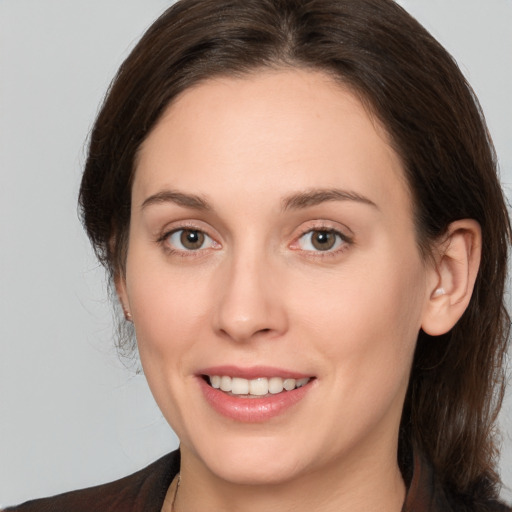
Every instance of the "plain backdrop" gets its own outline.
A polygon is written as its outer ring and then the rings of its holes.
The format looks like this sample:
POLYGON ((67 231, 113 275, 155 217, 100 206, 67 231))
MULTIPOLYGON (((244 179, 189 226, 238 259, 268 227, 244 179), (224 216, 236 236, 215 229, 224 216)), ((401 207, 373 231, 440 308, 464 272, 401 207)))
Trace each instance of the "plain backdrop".
MULTIPOLYGON (((77 217, 76 199, 88 133, 101 100, 119 64, 153 19, 172 2, 159 0, 0 0, 0 379, 0 503, 7 505, 32 498, 105 482, 137 470, 176 446, 178 441, 155 406, 144 379, 120 364, 113 345, 113 322, 103 272, 97 265, 77 217)), ((510 199, 512 194, 512 0, 400 0, 401 4, 420 20, 453 54, 481 100, 498 153, 503 183, 510 199)), ((501 418, 504 443, 501 465, 505 488, 502 496, 512 500, 512 403, 510 391, 501 418)))

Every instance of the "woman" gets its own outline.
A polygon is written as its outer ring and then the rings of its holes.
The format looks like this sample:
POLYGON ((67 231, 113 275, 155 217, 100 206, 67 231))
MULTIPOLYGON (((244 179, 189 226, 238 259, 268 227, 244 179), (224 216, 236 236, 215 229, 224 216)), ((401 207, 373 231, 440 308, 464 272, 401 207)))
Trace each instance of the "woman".
POLYGON ((500 483, 493 466, 496 450, 492 430, 503 392, 503 360, 507 345, 509 321, 503 302, 510 223, 496 173, 493 150, 477 102, 452 59, 424 29, 390 0, 181 0, 157 20, 119 70, 93 130, 80 195, 84 223, 92 243, 115 284, 126 319, 134 327, 143 368, 158 405, 180 439, 180 449, 138 473, 111 484, 26 504, 13 510, 386 510, 508 510, 496 501, 500 483))

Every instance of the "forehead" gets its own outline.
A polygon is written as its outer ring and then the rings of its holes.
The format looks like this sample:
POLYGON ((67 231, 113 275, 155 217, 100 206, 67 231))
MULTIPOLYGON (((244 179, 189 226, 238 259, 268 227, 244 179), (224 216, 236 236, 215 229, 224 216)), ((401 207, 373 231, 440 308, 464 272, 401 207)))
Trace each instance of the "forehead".
POLYGON ((135 204, 162 187, 182 187, 201 194, 226 193, 267 197, 295 189, 340 187, 361 192, 371 192, 376 202, 385 199, 397 200, 399 195, 402 203, 409 203, 409 194, 400 159, 389 143, 388 134, 356 95, 322 72, 299 70, 273 70, 254 73, 241 78, 222 77, 208 80, 185 91, 172 103, 140 148, 133 191, 135 204))

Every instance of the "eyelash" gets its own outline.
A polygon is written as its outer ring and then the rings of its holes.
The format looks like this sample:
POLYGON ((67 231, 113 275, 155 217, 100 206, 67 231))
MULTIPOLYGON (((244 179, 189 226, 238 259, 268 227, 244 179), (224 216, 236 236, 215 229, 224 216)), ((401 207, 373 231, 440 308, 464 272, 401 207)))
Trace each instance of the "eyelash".
POLYGON ((177 255, 184 257, 196 257, 202 255, 203 251, 211 248, 216 250, 216 246, 220 247, 220 244, 217 242, 203 230, 192 225, 188 226, 181 226, 166 232, 156 241, 162 245, 164 249, 168 254, 177 255), (206 248, 190 249, 184 248, 182 249, 173 247, 169 242, 169 238, 181 232, 186 232, 202 234, 210 241, 211 246, 206 248))
POLYGON ((314 226, 301 233, 295 240, 291 246, 293 250, 301 251, 309 256, 307 257, 320 258, 333 257, 338 255, 348 249, 348 247, 354 243, 353 238, 348 236, 340 231, 329 226, 324 225, 322 226, 314 226), (307 235, 312 235, 316 233, 323 233, 333 235, 336 237, 335 246, 326 250, 316 250, 304 249, 299 246, 300 240, 304 238, 307 235))
MULTIPOLYGON (((293 250, 300 251, 313 258, 335 256, 345 251, 349 246, 353 244, 353 239, 345 234, 329 226, 322 225, 311 227, 301 233, 289 247, 293 250), (336 236, 334 247, 323 250, 305 249, 299 246, 301 240, 308 235, 312 235, 316 233, 323 233, 336 236)), ((166 252, 172 255, 178 255, 184 257, 197 257, 203 255, 205 250, 212 249, 216 249, 221 247, 219 243, 202 229, 192 225, 181 226, 166 232, 158 238, 157 242, 162 245, 166 252), (209 241, 210 247, 203 248, 202 246, 196 249, 182 249, 173 247, 169 242, 169 238, 181 232, 187 232, 203 234, 209 241)))

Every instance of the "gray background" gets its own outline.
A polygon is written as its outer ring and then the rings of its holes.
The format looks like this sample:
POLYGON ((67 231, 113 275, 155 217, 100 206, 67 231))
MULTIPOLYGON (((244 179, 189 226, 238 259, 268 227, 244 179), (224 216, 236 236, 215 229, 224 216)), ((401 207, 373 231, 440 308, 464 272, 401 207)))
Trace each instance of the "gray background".
MULTIPOLYGON (((143 377, 127 370, 119 362, 112 344, 112 316, 102 270, 96 263, 76 216, 76 198, 87 136, 108 83, 124 57, 149 24, 171 2, 157 0, 0 0, 0 425, 0 503, 7 505, 35 497, 104 482, 131 473, 177 445, 177 440, 153 402, 143 377)), ((512 2, 508 0, 403 0, 399 1, 449 49, 472 84, 483 106, 498 152, 504 185, 510 199, 512 187, 512 2)), ((503 495, 512 500, 512 400, 510 391, 501 418, 504 440, 501 468, 506 486, 503 495)))

